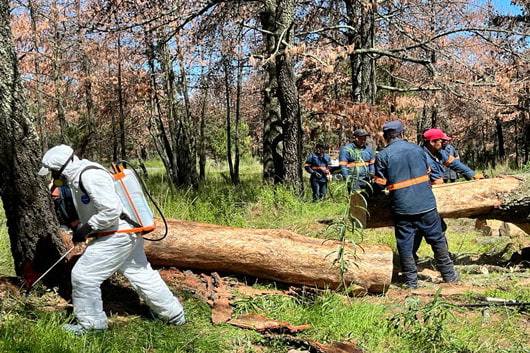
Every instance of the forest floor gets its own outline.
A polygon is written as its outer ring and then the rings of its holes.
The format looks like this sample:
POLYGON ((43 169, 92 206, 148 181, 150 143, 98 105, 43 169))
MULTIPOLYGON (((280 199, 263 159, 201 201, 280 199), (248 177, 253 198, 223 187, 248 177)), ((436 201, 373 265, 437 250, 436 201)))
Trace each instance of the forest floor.
MULTIPOLYGON (((461 279, 457 284, 443 284, 433 265, 432 252, 424 242, 419 252, 420 288, 415 290, 401 289, 396 266, 393 283, 385 294, 353 297, 342 291, 320 290, 231 274, 204 273, 174 268, 159 269, 162 277, 183 302, 188 321, 184 326, 174 327, 149 317, 149 310, 122 276, 116 275, 102 285, 104 308, 109 316, 110 330, 77 337, 62 331, 59 327, 72 320, 72 306, 54 291, 38 286, 29 297, 22 296, 21 283, 13 276, 5 219, 2 215, 0 230, 0 287, 0 352, 7 352, 261 352, 334 352, 476 352, 515 353, 530 352, 530 237, 511 225, 509 233, 502 223, 476 229, 474 219, 449 219, 447 235, 451 252, 461 279)), ((268 227, 284 228, 313 237, 329 237, 328 228, 320 220, 337 217, 346 203, 333 197, 316 205, 309 201, 309 194, 301 201, 287 191, 257 184, 257 176, 242 181, 241 187, 225 186, 221 178, 205 186, 202 192, 172 190, 151 176, 149 185, 168 217, 236 226, 261 228, 268 227)), ((396 249, 392 228, 367 229, 357 242, 386 244, 396 249)), ((331 192, 340 193, 339 185, 331 192)))

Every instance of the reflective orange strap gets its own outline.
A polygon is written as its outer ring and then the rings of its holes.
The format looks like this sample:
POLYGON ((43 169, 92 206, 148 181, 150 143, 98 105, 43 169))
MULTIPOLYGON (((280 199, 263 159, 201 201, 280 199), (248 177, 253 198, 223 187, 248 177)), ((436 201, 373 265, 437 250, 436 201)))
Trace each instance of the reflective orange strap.
POLYGON ((429 181, 429 177, 427 174, 422 176, 415 178, 410 179, 396 183, 386 186, 390 190, 395 190, 408 187, 413 185, 418 184, 429 181))
POLYGON ((328 168, 324 166, 314 166, 310 168, 313 168, 311 169, 322 170, 327 170, 328 168))
POLYGON ((119 233, 139 233, 143 234, 148 233, 155 229, 155 227, 154 226, 150 226, 148 227, 134 228, 118 230, 114 231, 107 232, 103 232, 92 234, 90 235, 93 236, 99 237, 119 233))
POLYGON ((375 161, 374 162, 370 161, 369 162, 361 161, 359 162, 355 162, 349 163, 348 162, 347 167, 349 167, 366 166, 374 163, 375 161))
POLYGON ((345 165, 346 166, 347 165, 347 161, 341 161, 340 160, 339 165, 345 165))
POLYGON ((374 179, 375 183, 385 186, 383 185, 386 185, 387 181, 387 179, 379 177, 375 177, 374 179))
POLYGON ((304 167, 309 167, 312 165, 310 163, 306 163, 305 162, 304 167))
POLYGON ((455 157, 453 156, 449 156, 449 159, 448 157, 447 161, 444 162, 443 165, 446 166, 450 165, 455 159, 455 157))

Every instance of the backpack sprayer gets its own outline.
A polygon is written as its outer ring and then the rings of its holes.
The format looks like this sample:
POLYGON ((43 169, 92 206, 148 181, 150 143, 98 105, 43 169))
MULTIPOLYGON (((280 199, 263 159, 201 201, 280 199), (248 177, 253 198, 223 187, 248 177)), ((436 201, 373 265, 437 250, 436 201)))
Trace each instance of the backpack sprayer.
MULTIPOLYGON (((96 236, 106 235, 116 233, 127 233, 134 232, 139 233, 143 236, 153 231, 156 226, 153 213, 148 204, 143 192, 145 192, 160 215, 164 223, 165 229, 164 235, 159 238, 153 239, 144 237, 145 240, 152 241, 161 241, 168 235, 168 225, 163 213, 148 191, 143 181, 136 171, 133 165, 126 161, 121 160, 113 164, 110 172, 113 177, 115 190, 119 197, 126 211, 121 214, 120 218, 124 220, 132 226, 132 228, 109 233, 98 233, 96 236), (129 166, 132 170, 124 168, 124 165, 129 166)), ((77 247, 75 245, 68 250, 51 266, 36 280, 29 286, 23 296, 28 296, 33 286, 43 278, 73 250, 77 247)), ((93 169, 104 169, 94 166, 88 166, 81 171, 79 178, 79 186, 82 192, 87 194, 81 179, 82 175, 86 170, 93 169)))
MULTIPOLYGON (((155 223, 153 213, 146 200, 144 193, 148 196, 150 200, 160 215, 164 223, 165 230, 164 235, 157 239, 143 238, 149 241, 161 241, 168 235, 168 225, 163 213, 147 189, 143 180, 138 174, 133 165, 126 161, 122 160, 112 164, 112 172, 114 179, 115 189, 127 213, 139 227, 128 230, 124 230, 124 232, 138 232, 144 235, 154 230, 156 226, 155 223), (125 165, 129 166, 131 169, 124 168, 125 165)), ((134 226, 134 223, 128 223, 134 226)), ((128 222, 127 218, 123 218, 128 222)))
MULTIPOLYGON (((156 227, 153 213, 147 202, 144 191, 148 196, 163 220, 165 228, 165 232, 162 237, 155 239, 143 237, 149 241, 159 241, 164 239, 168 233, 168 229, 167 222, 161 210, 148 191, 143 181, 136 171, 133 165, 126 161, 122 160, 112 164, 110 172, 114 180, 114 188, 120 199, 125 210, 120 216, 121 219, 126 221, 133 228, 109 232, 97 233, 96 236, 101 236, 116 233, 129 233, 134 232, 143 235, 147 234, 153 231, 156 227), (124 165, 129 166, 132 170, 124 168, 124 165)), ((79 188, 83 193, 88 194, 82 182, 82 174, 86 171, 92 169, 103 169, 96 166, 88 166, 81 171, 79 178, 79 188)))

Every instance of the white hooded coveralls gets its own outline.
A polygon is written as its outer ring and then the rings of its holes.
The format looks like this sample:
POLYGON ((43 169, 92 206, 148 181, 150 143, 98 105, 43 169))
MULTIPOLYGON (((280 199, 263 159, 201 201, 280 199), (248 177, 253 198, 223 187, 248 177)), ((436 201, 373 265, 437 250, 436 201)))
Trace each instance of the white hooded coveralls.
MULTIPOLYGON (((100 285, 115 272, 119 271, 128 279, 135 290, 158 316, 176 324, 183 324, 185 320, 183 308, 179 301, 173 295, 157 271, 153 270, 147 260, 143 247, 144 239, 136 233, 113 233, 113 234, 96 238, 90 242, 72 270, 72 297, 75 315, 84 329, 107 329, 107 318, 103 308, 100 285)), ((74 161, 68 163, 63 172, 72 191, 74 202, 81 224, 88 223, 95 232, 106 232, 132 228, 127 222, 120 219, 123 207, 121 202, 114 189, 113 178, 101 165, 74 157, 74 161), (88 169, 82 175, 86 196, 79 188, 79 174, 88 166, 96 166, 102 169, 88 169)), ((56 170, 61 167, 46 162, 46 154, 43 159, 43 165, 56 170)), ((59 160, 65 161, 72 155, 70 154, 59 160)))

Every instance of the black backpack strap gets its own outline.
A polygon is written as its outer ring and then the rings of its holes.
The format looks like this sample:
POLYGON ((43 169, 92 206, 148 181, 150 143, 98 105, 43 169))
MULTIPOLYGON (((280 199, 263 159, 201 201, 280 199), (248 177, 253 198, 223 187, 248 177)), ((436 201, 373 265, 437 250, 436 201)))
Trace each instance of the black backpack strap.
POLYGON ((88 170, 97 169, 102 170, 107 172, 108 171, 103 168, 95 166, 86 166, 81 172, 79 176, 79 187, 84 194, 86 195, 88 194, 85 187, 84 186, 82 180, 82 176, 84 172, 88 170))

